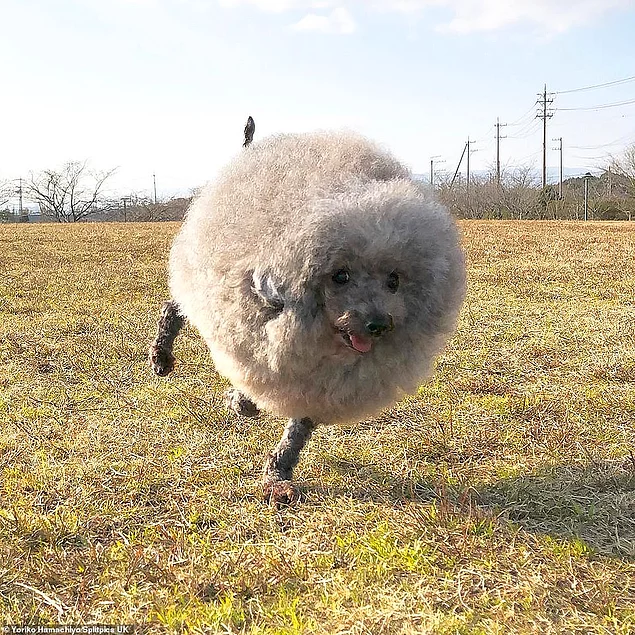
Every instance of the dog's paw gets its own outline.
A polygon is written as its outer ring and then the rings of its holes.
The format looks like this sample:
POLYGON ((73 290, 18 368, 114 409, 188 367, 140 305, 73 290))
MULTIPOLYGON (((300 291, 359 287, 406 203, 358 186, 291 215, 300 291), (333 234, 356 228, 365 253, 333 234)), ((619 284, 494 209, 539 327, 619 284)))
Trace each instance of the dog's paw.
POLYGON ((227 408, 236 414, 245 417, 253 418, 259 416, 259 411, 256 405, 237 389, 231 388, 224 392, 224 401, 227 408))
POLYGON ((174 368, 176 359, 171 352, 163 348, 154 345, 149 348, 148 361, 150 366, 155 374, 162 377, 169 375, 174 368))
POLYGON ((300 499, 301 494, 299 489, 289 480, 283 480, 279 481, 268 481, 263 484, 263 499, 265 503, 273 505, 278 509, 296 504, 300 499))

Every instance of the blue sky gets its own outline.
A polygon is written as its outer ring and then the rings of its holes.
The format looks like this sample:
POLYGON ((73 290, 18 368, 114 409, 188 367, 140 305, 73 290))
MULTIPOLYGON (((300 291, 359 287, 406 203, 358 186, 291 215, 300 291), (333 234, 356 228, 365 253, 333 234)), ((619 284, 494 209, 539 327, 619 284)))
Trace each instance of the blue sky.
MULTIPOLYGON (((431 155, 439 155, 438 169, 454 170, 468 135, 476 141, 471 159, 474 169, 486 169, 494 160, 494 122, 513 124, 502 129, 501 155, 504 165, 540 163, 541 133, 534 103, 545 82, 549 91, 563 91, 635 76, 635 0, 229 0, 0 0, 0 73, 3 96, 0 102, 0 179, 25 176, 32 170, 55 167, 70 159, 88 159, 93 169, 119 168, 111 186, 119 192, 150 190, 154 171, 160 194, 202 185, 240 148, 243 124, 250 113, 257 121, 256 139, 270 133, 347 127, 381 141, 416 172, 428 173, 431 155)), ((558 109, 549 123, 548 138, 563 136, 566 166, 586 169, 603 164, 608 153, 617 153, 635 139, 635 103, 594 110, 563 110, 635 100, 635 80, 593 90, 556 94, 553 106, 558 109)), ((550 150, 548 164, 557 165, 557 153, 550 150)))

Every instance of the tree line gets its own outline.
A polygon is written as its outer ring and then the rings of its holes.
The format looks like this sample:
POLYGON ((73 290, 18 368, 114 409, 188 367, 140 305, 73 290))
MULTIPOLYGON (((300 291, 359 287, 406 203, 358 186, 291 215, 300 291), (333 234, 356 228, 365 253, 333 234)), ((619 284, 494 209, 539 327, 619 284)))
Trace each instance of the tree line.
MULTIPOLYGON (((635 220, 635 144, 631 144, 619 157, 612 159, 597 177, 590 174, 565 180, 561 188, 557 185, 540 186, 533 166, 525 166, 502 171, 499 179, 493 170, 486 176, 471 176, 469 183, 464 180, 437 179, 435 187, 440 198, 458 218, 473 219, 558 219, 635 220)), ((72 161, 56 170, 45 170, 31 175, 21 183, 21 195, 38 206, 42 218, 58 222, 74 222, 90 220, 111 221, 162 221, 182 219, 192 197, 155 199, 138 194, 122 197, 112 197, 105 194, 107 184, 115 170, 97 172, 90 169, 86 162, 72 161)), ((16 195, 16 182, 0 181, 0 222, 29 221, 28 214, 16 215, 6 206, 16 195)))
POLYGON ((91 170, 86 162, 72 161, 65 164, 60 168, 44 170, 30 175, 16 187, 16 183, 7 181, 0 182, 0 222, 29 222, 30 218, 27 210, 17 214, 8 209, 7 204, 17 196, 19 191, 19 196, 37 205, 40 217, 45 220, 63 223, 69 223, 89 220, 112 221, 165 221, 182 219, 192 197, 169 197, 158 200, 136 193, 126 196, 115 197, 107 194, 106 186, 116 170, 98 171, 91 170))
POLYGON ((561 192, 558 184, 550 184, 542 188, 533 168, 517 168, 501 175, 500 183, 493 174, 471 178, 469 188, 465 182, 452 184, 448 181, 437 183, 438 196, 453 212, 456 217, 464 219, 485 219, 520 220, 533 219, 566 220, 635 220, 635 171, 632 175, 616 171, 615 166, 610 166, 598 175, 586 175, 567 179, 563 182, 561 192))

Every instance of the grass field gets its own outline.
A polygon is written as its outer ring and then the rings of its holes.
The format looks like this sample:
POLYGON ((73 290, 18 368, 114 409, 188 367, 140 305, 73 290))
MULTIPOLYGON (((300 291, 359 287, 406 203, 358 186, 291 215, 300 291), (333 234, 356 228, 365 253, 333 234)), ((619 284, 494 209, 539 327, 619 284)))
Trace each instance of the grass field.
POLYGON ((456 336, 438 363, 436 375, 415 397, 354 428, 319 428, 302 458, 296 477, 307 497, 303 505, 278 512, 260 502, 260 468, 265 455, 281 435, 282 422, 266 416, 254 423, 226 412, 219 396, 227 384, 215 374, 202 340, 188 327, 177 343, 178 367, 169 379, 152 378, 144 360, 160 304, 166 297, 166 259, 176 224, 0 226, 0 623, 136 623, 151 632, 400 634, 405 633, 635 633, 635 224, 486 222, 462 223, 469 270, 469 293, 456 336))

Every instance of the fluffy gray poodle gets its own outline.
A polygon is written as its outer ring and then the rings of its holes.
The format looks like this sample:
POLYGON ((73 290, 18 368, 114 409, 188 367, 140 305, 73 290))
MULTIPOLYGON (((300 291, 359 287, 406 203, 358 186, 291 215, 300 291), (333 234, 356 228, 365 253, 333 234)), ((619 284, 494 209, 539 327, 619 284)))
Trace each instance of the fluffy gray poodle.
POLYGON ((404 394, 413 393, 429 373, 434 359, 453 330, 465 291, 465 267, 457 231, 449 214, 391 153, 351 132, 276 135, 247 146, 193 202, 170 253, 170 287, 173 300, 163 306, 157 337, 150 350, 150 362, 156 374, 167 375, 174 366, 173 341, 187 317, 208 343, 217 371, 235 386, 227 395, 229 405, 240 414, 254 416, 260 408, 289 419, 280 442, 264 463, 264 498, 278 505, 297 501, 298 491, 290 480, 301 450, 317 425, 360 420, 396 403, 404 394))

